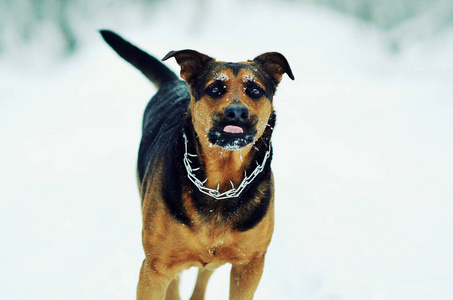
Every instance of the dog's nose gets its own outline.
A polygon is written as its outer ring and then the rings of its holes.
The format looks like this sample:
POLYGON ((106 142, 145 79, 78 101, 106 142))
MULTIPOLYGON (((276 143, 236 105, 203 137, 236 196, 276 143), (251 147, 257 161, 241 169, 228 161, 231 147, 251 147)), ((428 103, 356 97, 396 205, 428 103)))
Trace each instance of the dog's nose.
POLYGON ((234 105, 230 105, 225 109, 224 113, 228 121, 240 122, 244 122, 248 119, 249 113, 248 109, 244 106, 243 105, 233 104, 234 105))

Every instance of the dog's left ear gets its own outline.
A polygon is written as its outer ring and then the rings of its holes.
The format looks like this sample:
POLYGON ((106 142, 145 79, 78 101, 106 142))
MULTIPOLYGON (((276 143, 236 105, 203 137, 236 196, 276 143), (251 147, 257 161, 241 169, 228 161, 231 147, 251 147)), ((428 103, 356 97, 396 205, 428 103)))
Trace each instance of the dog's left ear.
POLYGON ((291 69, 288 62, 285 57, 281 54, 277 52, 267 52, 256 57, 253 61, 261 65, 264 69, 272 78, 275 86, 280 82, 284 73, 286 73, 293 81, 295 78, 291 69))
POLYGON ((207 62, 208 62, 214 59, 206 55, 198 52, 194 50, 187 49, 185 50, 175 51, 171 51, 161 60, 164 61, 174 56, 181 69, 180 74, 183 79, 190 85, 192 84, 197 75, 203 68, 207 62))

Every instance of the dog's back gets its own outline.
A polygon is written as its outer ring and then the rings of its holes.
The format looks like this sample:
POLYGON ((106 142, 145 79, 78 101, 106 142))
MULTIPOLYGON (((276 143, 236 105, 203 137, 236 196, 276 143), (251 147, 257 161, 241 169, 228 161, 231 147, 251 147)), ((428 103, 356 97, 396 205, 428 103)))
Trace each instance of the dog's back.
POLYGON ((154 97, 150 101, 146 107, 143 120, 142 135, 139 152, 138 161, 138 173, 140 182, 142 182, 148 165, 151 160, 156 158, 152 155, 161 155, 168 152, 174 145, 180 137, 183 130, 186 111, 190 100, 190 94, 186 83, 179 80, 166 82, 162 85, 154 97))

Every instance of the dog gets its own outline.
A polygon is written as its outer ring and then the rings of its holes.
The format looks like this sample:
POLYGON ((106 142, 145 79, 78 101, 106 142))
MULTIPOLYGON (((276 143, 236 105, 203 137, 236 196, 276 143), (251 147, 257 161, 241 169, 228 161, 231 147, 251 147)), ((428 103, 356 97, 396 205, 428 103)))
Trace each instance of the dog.
POLYGON ((277 87, 285 73, 294 81, 294 76, 285 57, 278 52, 267 52, 251 60, 235 63, 218 61, 211 57, 193 50, 170 51, 162 60, 175 58, 180 67, 180 75, 183 81, 160 61, 108 30, 100 30, 104 40, 123 58, 143 73, 159 89, 145 108, 141 140, 138 154, 137 175, 142 204, 143 229, 142 240, 145 256, 141 269, 137 291, 137 299, 179 299, 179 273, 191 267, 199 267, 199 272, 191 300, 203 300, 207 283, 215 268, 227 263, 232 264, 229 299, 252 299, 262 276, 265 255, 273 233, 274 223, 274 179, 271 169, 272 151, 271 138, 276 119, 273 107, 273 97, 277 87))

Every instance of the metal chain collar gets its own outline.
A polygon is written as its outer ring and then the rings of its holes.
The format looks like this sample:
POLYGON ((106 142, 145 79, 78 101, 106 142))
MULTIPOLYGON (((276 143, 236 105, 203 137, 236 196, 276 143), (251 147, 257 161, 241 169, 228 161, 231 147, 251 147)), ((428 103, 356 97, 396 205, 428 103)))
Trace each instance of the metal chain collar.
POLYGON ((202 182, 197 178, 193 172, 198 170, 201 168, 192 168, 191 163, 189 157, 195 157, 198 155, 188 153, 188 141, 187 137, 184 132, 183 135, 185 142, 185 152, 183 160, 185 167, 187 171, 188 177, 193 184, 199 189, 199 191, 218 200, 221 200, 235 197, 239 197, 246 187, 255 179, 258 174, 262 172, 267 161, 270 156, 271 149, 272 147, 270 142, 269 144, 269 148, 266 152, 262 163, 260 166, 257 161, 257 166, 253 172, 248 176, 247 176, 246 172, 243 180, 237 189, 236 189, 231 181, 232 189, 229 190, 222 193, 220 193, 218 184, 217 190, 205 187, 204 184, 207 180, 207 178, 202 182))

